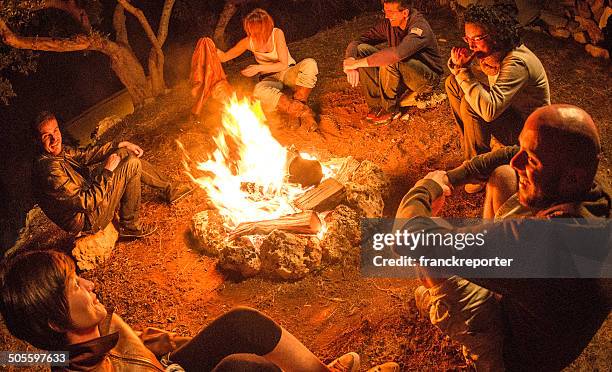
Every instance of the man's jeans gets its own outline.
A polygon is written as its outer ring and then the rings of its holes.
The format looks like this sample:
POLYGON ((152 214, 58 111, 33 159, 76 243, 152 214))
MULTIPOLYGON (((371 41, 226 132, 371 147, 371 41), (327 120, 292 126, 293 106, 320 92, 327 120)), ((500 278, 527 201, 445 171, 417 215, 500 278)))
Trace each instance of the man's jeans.
POLYGON ((497 118, 491 122, 487 122, 475 112, 465 98, 463 91, 457 82, 454 75, 451 74, 446 80, 445 86, 450 106, 453 112, 456 124, 462 135, 462 147, 465 160, 469 160, 477 155, 491 151, 490 143, 492 136, 503 145, 513 145, 518 143, 518 135, 523 128, 524 118, 511 105, 497 118))
MULTIPOLYGON (((146 161, 135 156, 129 151, 125 149, 121 149, 116 152, 122 159, 119 164, 113 172, 112 181, 109 187, 109 191, 105 196, 99 207, 90 215, 91 219, 88 223, 90 232, 96 232, 106 227, 112 220, 116 211, 119 207, 119 219, 121 226, 129 228, 140 228, 139 212, 141 197, 141 182, 154 188, 168 192, 171 185, 170 180, 152 165, 146 161)), ((104 164, 101 164, 95 171, 102 172, 104 164)))
MULTIPOLYGON (((388 111, 392 108, 397 106, 397 102, 405 90, 418 91, 428 85, 436 85, 440 77, 422 62, 416 59, 409 59, 389 65, 380 67, 375 67, 359 68, 360 84, 367 103, 370 108, 375 107, 381 107, 388 111)), ((368 44, 360 44, 358 47, 358 58, 363 58, 375 53, 380 50, 375 47, 368 44)))
POLYGON ((501 307, 493 292, 457 276, 453 276, 442 283, 428 289, 431 297, 430 321, 452 339, 464 345, 464 355, 472 360, 477 371, 504 371, 503 352, 503 325, 501 307))

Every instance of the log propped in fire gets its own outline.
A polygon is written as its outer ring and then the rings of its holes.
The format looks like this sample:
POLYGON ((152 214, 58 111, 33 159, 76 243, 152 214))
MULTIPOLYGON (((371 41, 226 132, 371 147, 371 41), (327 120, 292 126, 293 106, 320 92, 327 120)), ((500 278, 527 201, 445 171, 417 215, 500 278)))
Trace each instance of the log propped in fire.
POLYGON ((316 187, 306 192, 294 200, 293 204, 298 208, 302 210, 313 210, 320 212, 331 210, 341 203, 345 196, 344 186, 339 182, 332 178, 328 178, 316 187))
POLYGON ((232 240, 245 235, 268 234, 277 229, 289 232, 301 234, 317 234, 321 228, 321 222, 316 212, 309 210, 302 212, 283 216, 277 219, 242 223, 238 225, 234 231, 228 236, 232 240))

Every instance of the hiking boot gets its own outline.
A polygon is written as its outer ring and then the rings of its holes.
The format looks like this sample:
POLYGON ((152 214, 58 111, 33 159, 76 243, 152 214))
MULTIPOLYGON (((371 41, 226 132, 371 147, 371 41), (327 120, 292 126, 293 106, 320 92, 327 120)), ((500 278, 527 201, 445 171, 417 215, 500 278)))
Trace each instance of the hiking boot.
POLYGON ((360 358, 358 354, 354 352, 349 352, 336 359, 326 366, 331 372, 355 372, 359 371, 360 365, 360 358))
POLYGON ((168 204, 173 204, 177 202, 194 191, 195 189, 191 184, 187 183, 173 183, 170 187, 166 193, 166 200, 168 204))
POLYGON ((382 108, 378 107, 374 107, 370 109, 365 118, 365 120, 370 121, 374 121, 381 113, 382 112, 382 108))
POLYGON ((400 365, 394 362, 386 362, 386 363, 376 366, 368 370, 367 372, 399 372, 400 370, 400 365))
POLYGON ((424 286, 420 286, 415 289, 414 295, 416 307, 422 317, 429 317, 429 309, 431 305, 431 296, 428 289, 424 286))
POLYGON ((391 111, 382 111, 376 118, 373 122, 374 124, 379 125, 385 125, 400 117, 402 113, 396 110, 392 109, 391 111))
POLYGON ((484 189, 484 185, 479 183, 473 184, 469 183, 464 185, 464 189, 466 193, 471 194, 477 193, 483 190, 484 189))
POLYGON ((119 238, 126 239, 137 239, 142 238, 148 236, 152 234, 157 230, 157 226, 152 224, 140 224, 140 227, 127 227, 121 226, 119 230, 119 238))

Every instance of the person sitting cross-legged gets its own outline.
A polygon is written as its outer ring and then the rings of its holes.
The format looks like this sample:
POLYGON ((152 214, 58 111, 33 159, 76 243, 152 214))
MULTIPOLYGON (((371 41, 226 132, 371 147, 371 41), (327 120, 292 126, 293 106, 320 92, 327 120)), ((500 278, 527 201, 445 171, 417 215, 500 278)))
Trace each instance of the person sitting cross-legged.
POLYGON ((82 148, 63 145, 62 136, 56 116, 49 112, 42 112, 33 123, 32 131, 39 151, 34 160, 33 171, 33 188, 36 199, 44 213, 62 229, 72 234, 93 233, 104 229, 113 219, 119 209, 119 236, 123 238, 139 238, 147 236, 155 231, 155 226, 144 226, 139 219, 139 212, 141 196, 141 182, 162 191, 165 201, 169 203, 176 202, 194 190, 188 183, 173 182, 152 165, 141 158, 143 151, 139 146, 127 141, 107 143, 103 145, 92 145, 82 148))
MULTIPOLYGON (((247 307, 237 307, 215 319, 192 338, 179 336, 159 329, 149 328, 138 334, 116 314, 106 309, 93 291, 93 283, 77 275, 73 261, 65 253, 50 250, 21 253, 8 258, 0 268, 0 313, 10 333, 42 350, 61 350, 69 353, 66 365, 54 369, 66 371, 174 371, 211 371, 278 372, 282 371, 317 372, 358 372, 360 365, 359 355, 353 352, 345 354, 328 365, 324 364, 289 332, 261 312, 247 307)), ((371 371, 399 372, 398 364, 389 362, 375 368, 371 371)))

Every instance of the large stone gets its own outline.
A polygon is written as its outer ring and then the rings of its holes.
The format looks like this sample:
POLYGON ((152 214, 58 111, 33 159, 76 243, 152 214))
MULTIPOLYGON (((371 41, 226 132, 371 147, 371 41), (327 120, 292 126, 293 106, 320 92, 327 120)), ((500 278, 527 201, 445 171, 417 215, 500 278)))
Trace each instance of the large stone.
POLYGON ((312 236, 302 236, 285 232, 279 230, 275 230, 264 239, 260 247, 261 269, 262 274, 266 275, 273 278, 287 279, 299 279, 303 277, 312 270, 320 266, 322 255, 320 246, 317 238, 312 236))
POLYGON ((251 277, 257 275, 261 269, 260 250, 254 246, 250 240, 246 237, 240 237, 232 242, 228 242, 221 250, 219 254, 219 260, 218 265, 223 269, 239 273, 244 277, 251 277))
POLYGON ((194 215, 192 219, 191 228, 192 234, 198 243, 198 248, 204 253, 214 257, 218 256, 220 251, 224 246, 224 241, 227 234, 224 227, 222 218, 216 210, 205 210, 194 215))
POLYGON ((540 19, 547 25, 551 28, 561 28, 565 27, 568 23, 568 19, 564 17, 550 13, 550 12, 543 11, 540 15, 540 19))
POLYGON ((323 260, 334 263, 351 256, 360 249, 353 249, 360 244, 361 236, 360 222, 358 214, 350 208, 344 205, 339 205, 325 217, 326 227, 326 231, 320 243, 322 250, 323 260))
POLYGON ((603 32, 593 20, 584 18, 585 17, 576 16, 575 19, 588 34, 590 39, 593 44, 597 44, 604 39, 603 32))
POLYGON ((383 195, 387 194, 389 190, 389 182, 381 168, 371 161, 366 160, 361 162, 360 166, 356 170, 350 178, 349 181, 363 185, 379 192, 383 195))
POLYGON ((609 51, 603 48, 595 46, 591 44, 587 44, 585 47, 586 51, 592 56, 598 58, 610 59, 609 51))
POLYGON ((550 28, 549 31, 550 35, 556 38, 561 38, 565 39, 569 38, 571 34, 570 31, 564 28, 550 28))
POLYGON ((589 4, 585 1, 581 0, 578 0, 576 4, 576 8, 578 16, 585 18, 590 18, 592 14, 591 11, 589 4))
POLYGON ((575 41, 582 44, 586 44, 588 40, 587 39, 586 34, 583 32, 576 32, 572 34, 575 41))
POLYGON ((107 260, 110 256, 118 238, 118 232, 115 228, 112 223, 109 223, 106 228, 94 234, 80 237, 75 240, 75 245, 72 251, 72 255, 76 259, 77 265, 80 270, 90 270, 95 268, 99 265, 107 260))
POLYGON ((347 204, 358 212, 362 216, 368 218, 377 218, 382 217, 384 206, 384 202, 381 193, 376 190, 369 187, 351 182, 346 182, 345 187, 347 204))
POLYGON ((611 15, 612 17, 612 8, 610 7, 606 7, 603 12, 602 15, 599 20, 598 26, 601 30, 602 29, 607 26, 608 19, 611 15))

